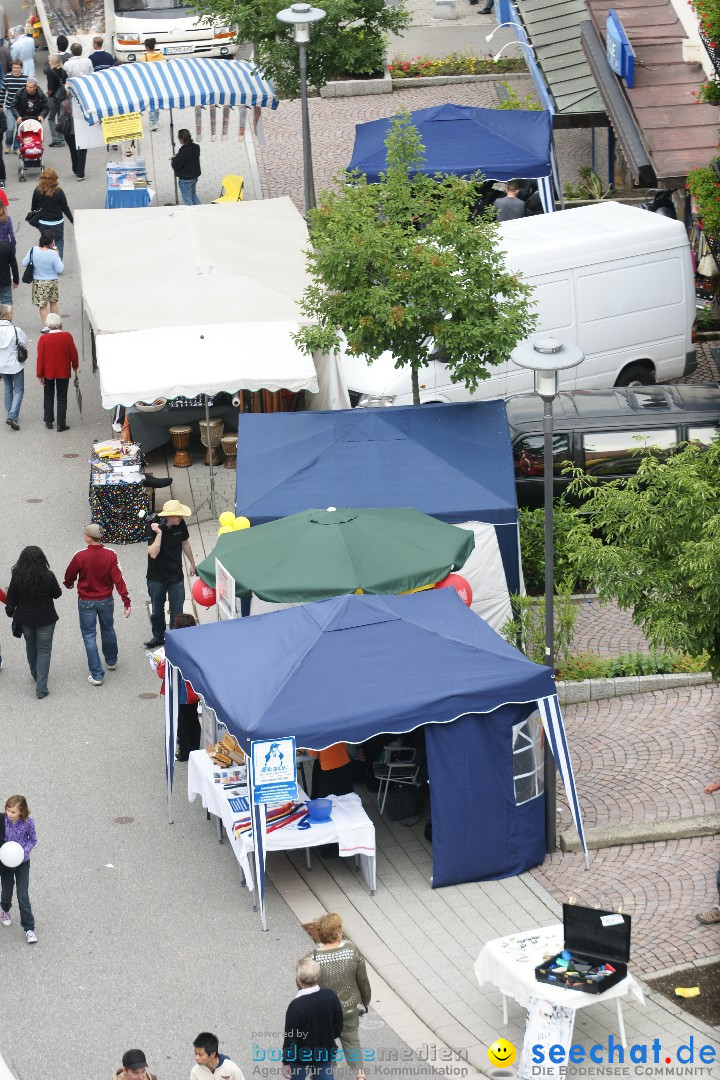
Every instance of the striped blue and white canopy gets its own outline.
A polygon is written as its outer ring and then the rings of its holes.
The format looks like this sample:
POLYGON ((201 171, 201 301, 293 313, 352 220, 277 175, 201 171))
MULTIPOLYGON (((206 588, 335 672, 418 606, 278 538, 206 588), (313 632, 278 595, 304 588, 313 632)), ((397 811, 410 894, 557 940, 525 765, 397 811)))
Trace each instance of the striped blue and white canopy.
POLYGON ((184 108, 196 105, 233 105, 277 107, 278 102, 273 85, 253 63, 205 58, 187 58, 155 63, 130 63, 67 80, 67 89, 77 102, 86 121, 92 125, 104 118, 152 109, 184 108))

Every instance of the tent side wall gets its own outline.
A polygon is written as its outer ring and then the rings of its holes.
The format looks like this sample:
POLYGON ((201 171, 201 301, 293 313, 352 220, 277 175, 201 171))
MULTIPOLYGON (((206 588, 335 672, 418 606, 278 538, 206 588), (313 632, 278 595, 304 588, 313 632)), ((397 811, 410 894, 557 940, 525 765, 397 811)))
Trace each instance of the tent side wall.
POLYGON ((465 715, 449 724, 429 725, 425 731, 430 788, 433 836, 433 887, 497 879, 516 875, 542 863, 545 855, 544 794, 516 806, 513 770, 513 727, 534 713, 534 704, 507 704, 490 713, 465 715))

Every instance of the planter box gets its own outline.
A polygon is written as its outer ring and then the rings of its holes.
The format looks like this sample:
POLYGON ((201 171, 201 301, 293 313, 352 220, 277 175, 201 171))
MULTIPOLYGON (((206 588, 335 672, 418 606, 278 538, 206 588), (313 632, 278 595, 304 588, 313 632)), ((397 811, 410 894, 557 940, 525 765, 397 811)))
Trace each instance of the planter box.
POLYGON ((393 94, 393 82, 386 68, 383 76, 378 78, 338 80, 326 84, 320 91, 320 98, 340 98, 384 94, 393 94))
POLYGON ((452 75, 398 79, 391 79, 393 90, 398 90, 471 83, 479 83, 526 80, 529 78, 529 71, 521 71, 492 74, 466 75, 452 75))

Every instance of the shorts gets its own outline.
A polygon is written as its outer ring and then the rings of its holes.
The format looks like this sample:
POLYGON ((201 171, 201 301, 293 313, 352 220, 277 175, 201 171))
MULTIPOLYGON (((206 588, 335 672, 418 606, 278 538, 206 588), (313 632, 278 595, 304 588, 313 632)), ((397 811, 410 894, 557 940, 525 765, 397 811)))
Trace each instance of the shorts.
POLYGON ((32 304, 38 307, 43 307, 53 302, 57 303, 59 298, 58 279, 34 281, 32 283, 32 304))
POLYGON ((13 307, 13 290, 11 285, 3 286, 5 285, 0 285, 0 305, 13 307))

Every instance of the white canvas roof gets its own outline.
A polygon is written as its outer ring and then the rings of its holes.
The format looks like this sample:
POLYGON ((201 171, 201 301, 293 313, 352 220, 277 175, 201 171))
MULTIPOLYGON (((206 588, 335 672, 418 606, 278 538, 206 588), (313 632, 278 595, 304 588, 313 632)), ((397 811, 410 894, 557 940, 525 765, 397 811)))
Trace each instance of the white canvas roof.
POLYGON ((318 391, 313 359, 297 350, 290 336, 303 322, 298 305, 308 281, 304 251, 308 242, 306 224, 289 198, 228 204, 78 211, 74 222, 85 308, 95 333, 103 406, 128 405, 157 398, 262 388, 318 391))

